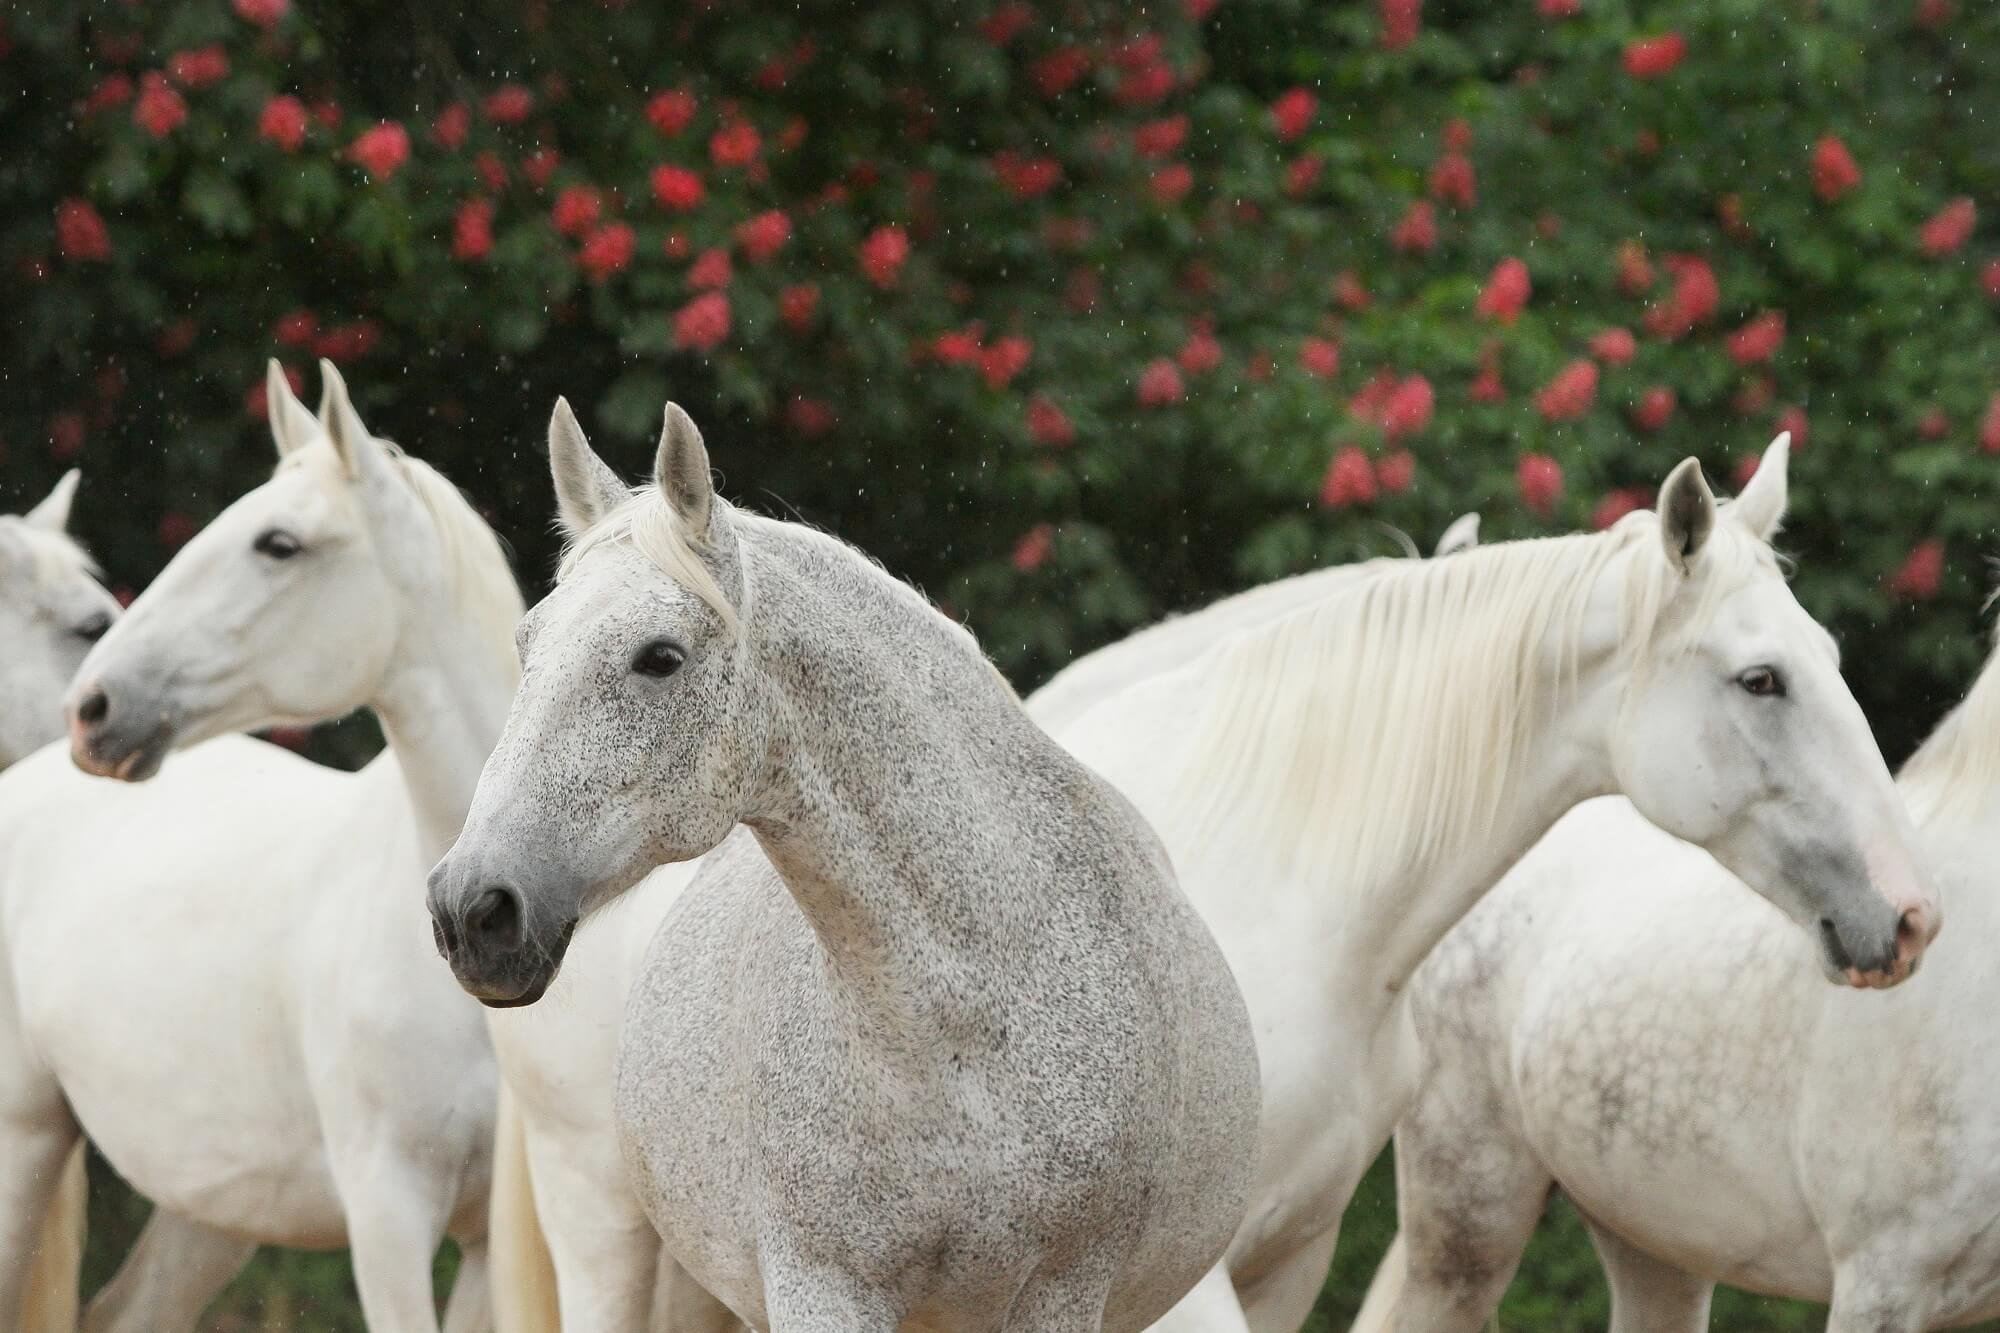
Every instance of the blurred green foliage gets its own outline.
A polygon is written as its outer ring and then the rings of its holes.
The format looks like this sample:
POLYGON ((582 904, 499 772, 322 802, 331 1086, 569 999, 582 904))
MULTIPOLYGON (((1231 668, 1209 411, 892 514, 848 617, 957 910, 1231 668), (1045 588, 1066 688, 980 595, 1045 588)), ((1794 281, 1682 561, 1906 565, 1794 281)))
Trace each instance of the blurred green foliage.
MULTIPOLYGON (((1428 538, 1471 507, 1497 538, 1585 525, 1635 501, 1690 452, 1726 486, 1782 423, 1804 427, 1788 537, 1804 602, 1839 633, 1885 747, 1900 754, 1960 692, 1983 654, 1975 624, 2000 486, 1992 214, 2000 172, 2000 7, 1936 0, 1183 1, 1155 6, 902 0, 756 7, 684 3, 419 7, 372 0, 27 0, 0 18, 1 477, 13 508, 74 462, 88 474, 79 521, 117 583, 141 588, 175 546, 269 466, 255 387, 275 354, 310 388, 317 355, 341 362, 370 424, 441 466, 481 503, 538 587, 553 550, 540 441, 553 396, 567 393, 610 454, 637 471, 668 394, 694 409, 732 495, 836 529, 963 615, 1021 684, 1164 612, 1309 566, 1388 550, 1382 522, 1428 538)), ((266 1256, 229 1295, 229 1327, 358 1327, 339 1259, 266 1256)), ((1574 1224, 1546 1228, 1508 1306, 1510 1327, 1601 1327, 1602 1286, 1574 1224)), ((1321 1321, 1341 1327, 1391 1226, 1379 1171, 1352 1214, 1321 1321)), ((101 1176, 91 1272, 105 1274, 138 1214, 101 1176)), ((1723 1305, 1730 1329, 1803 1328, 1813 1317, 1770 1302, 1723 1305)), ((363 726, 321 745, 351 761, 373 743, 363 726)))

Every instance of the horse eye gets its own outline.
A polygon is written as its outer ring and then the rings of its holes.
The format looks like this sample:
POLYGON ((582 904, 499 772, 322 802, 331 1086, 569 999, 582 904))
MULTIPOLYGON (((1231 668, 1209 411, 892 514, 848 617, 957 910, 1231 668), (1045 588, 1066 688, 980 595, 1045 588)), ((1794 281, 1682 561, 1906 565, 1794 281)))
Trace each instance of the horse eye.
POLYGON ((270 529, 261 534, 253 544, 253 549, 258 553, 274 560, 288 560, 302 551, 302 543, 293 535, 280 529, 270 529))
POLYGON ((1759 697, 1782 697, 1786 693, 1783 681, 1773 668, 1766 666, 1758 666, 1745 670, 1737 679, 1737 683, 1749 694, 1759 697))
POLYGON ((112 622, 111 616, 106 611, 98 611, 75 627, 73 633, 84 641, 94 643, 107 632, 112 622))
POLYGON ((678 645, 663 639, 650 642, 639 650, 632 663, 632 670, 638 674, 658 678, 671 677, 686 661, 686 654, 678 645))

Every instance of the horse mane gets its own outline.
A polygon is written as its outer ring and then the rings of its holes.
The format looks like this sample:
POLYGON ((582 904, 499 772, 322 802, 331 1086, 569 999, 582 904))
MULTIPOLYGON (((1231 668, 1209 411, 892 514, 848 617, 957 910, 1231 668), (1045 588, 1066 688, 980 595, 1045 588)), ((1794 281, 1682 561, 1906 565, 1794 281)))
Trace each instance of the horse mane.
MULTIPOLYGON (((526 606, 501 540, 458 488, 428 463, 405 452, 397 443, 378 437, 374 441, 426 512, 440 544, 451 599, 471 623, 480 642, 489 646, 497 659, 517 663, 512 637, 526 606)), ((315 458, 328 460, 326 466, 341 472, 330 451, 298 450, 280 461, 278 470, 312 465, 315 458)))
POLYGON ((2000 650, 1989 656, 1963 701, 1942 720, 1899 770, 1898 781, 1914 822, 1921 827, 1952 816, 1975 816, 2000 785, 2000 650))
POLYGON ((24 517, 16 515, 0 515, 0 532, 12 533, 27 553, 39 587, 48 589, 69 578, 80 575, 100 580, 102 572, 97 562, 81 544, 68 533, 51 531, 27 522, 24 517))
POLYGON ((1429 865, 1488 831, 1533 753, 1538 727, 1575 680, 1582 624, 1594 584, 1615 560, 1630 555, 1622 589, 1620 654, 1637 671, 1661 648, 1691 647, 1727 595, 1762 570, 1778 571, 1771 549, 1738 523, 1720 522, 1702 553, 1697 596, 1679 597, 1682 576, 1668 564, 1653 513, 1638 513, 1606 531, 1489 545, 1440 561, 1398 562, 1369 578, 1338 587, 1327 599, 1235 635, 1200 661, 1206 686, 1186 726, 1193 746, 1177 780, 1177 798, 1196 820, 1195 846, 1242 815, 1262 821, 1280 854, 1299 865, 1348 865, 1360 883, 1382 883, 1399 870, 1429 865), (1553 677, 1545 668, 1551 646, 1559 655, 1553 677))

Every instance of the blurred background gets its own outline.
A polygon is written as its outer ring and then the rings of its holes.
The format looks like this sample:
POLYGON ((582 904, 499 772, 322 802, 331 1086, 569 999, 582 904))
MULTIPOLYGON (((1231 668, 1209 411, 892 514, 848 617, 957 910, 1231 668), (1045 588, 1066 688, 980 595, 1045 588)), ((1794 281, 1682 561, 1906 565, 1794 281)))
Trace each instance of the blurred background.
MULTIPOLYGON (((0 10, 0 506, 18 512, 72 465, 85 471, 76 524, 121 590, 140 590, 180 544, 271 466, 261 374, 275 355, 313 403, 319 357, 339 363, 369 424, 457 480, 509 541, 531 597, 545 586, 553 548, 542 436, 555 394, 568 395, 600 449, 634 474, 648 465, 664 398, 694 412, 732 498, 818 523, 863 546, 968 622, 1024 691, 1071 658, 1170 611, 1305 568, 1395 551, 1393 527, 1427 545, 1455 514, 1478 508, 1493 539, 1605 524, 1639 504, 1683 455, 1733 489, 1778 429, 1798 448, 1787 536, 1802 600, 1842 638, 1851 677, 1891 757, 1899 759, 1962 691, 1985 654, 1979 614, 2000 498, 2000 6, 1973 0, 1234 0, 884 0, 880 3, 587 0, 447 6, 350 0, 70 0, 0 10)), ((266 1253, 228 1292, 212 1328, 359 1329, 344 1257, 266 1253)), ((1580 1229, 1558 1204, 1502 1313, 1508 1328, 1601 1329, 1606 1297, 1580 1229)), ((1343 1329, 1393 1228, 1393 1193, 1380 1167, 1352 1210, 1315 1328, 1343 1329)), ((89 1282, 103 1281, 135 1233, 145 1207, 95 1161, 89 1282)), ((1719 1329, 1817 1328, 1821 1312, 1724 1295, 1719 1329)), ((285 739, 330 762, 359 763, 380 741, 363 721, 285 739)))

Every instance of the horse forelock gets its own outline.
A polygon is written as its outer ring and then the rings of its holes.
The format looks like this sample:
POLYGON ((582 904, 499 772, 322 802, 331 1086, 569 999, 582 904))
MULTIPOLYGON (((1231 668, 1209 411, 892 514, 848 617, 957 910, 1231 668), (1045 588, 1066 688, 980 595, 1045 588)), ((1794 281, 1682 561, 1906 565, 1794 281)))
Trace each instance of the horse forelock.
POLYGON ((1519 784, 1540 727, 1575 682, 1592 589, 1617 560, 1630 556, 1621 588, 1619 653, 1629 671, 1697 640, 1729 593, 1776 564, 1767 547, 1737 524, 1720 523, 1693 580, 1667 563, 1654 516, 1646 513, 1603 532, 1490 545, 1441 561, 1398 563, 1369 578, 1333 587, 1328 598, 1232 637, 1203 660, 1210 685, 1189 724, 1193 748, 1176 793, 1205 837, 1244 817, 1268 824, 1280 856, 1301 865, 1347 864, 1358 882, 1376 883, 1401 870, 1426 865, 1490 831, 1506 793, 1519 784), (1545 669, 1551 645, 1559 655, 1555 674, 1545 669))
POLYGON ((53 591, 64 581, 80 576, 99 579, 102 572, 98 564, 80 542, 66 532, 56 532, 34 525, 17 515, 0 515, 0 532, 9 533, 27 555, 39 591, 53 591))

